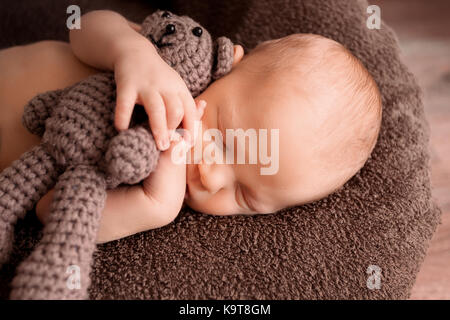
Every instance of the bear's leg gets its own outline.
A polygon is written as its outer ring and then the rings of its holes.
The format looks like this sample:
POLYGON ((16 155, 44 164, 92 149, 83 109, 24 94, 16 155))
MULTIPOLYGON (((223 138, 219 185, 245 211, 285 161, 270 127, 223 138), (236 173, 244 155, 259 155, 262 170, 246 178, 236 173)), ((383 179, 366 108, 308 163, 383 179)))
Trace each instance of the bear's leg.
POLYGON ((6 262, 12 248, 14 233, 14 226, 18 219, 24 218, 26 212, 32 209, 38 200, 50 190, 54 185, 58 176, 57 167, 54 160, 45 150, 41 144, 34 147, 23 155, 0 173, 0 265, 6 262))
POLYGON ((96 248, 96 239, 101 215, 106 198, 105 178, 96 168, 87 166, 78 167, 70 167, 60 176, 55 188, 50 214, 43 230, 43 237, 29 257, 23 261, 16 271, 16 275, 12 283, 11 299, 84 299, 88 298, 87 290, 90 283, 90 274, 93 255, 96 248))

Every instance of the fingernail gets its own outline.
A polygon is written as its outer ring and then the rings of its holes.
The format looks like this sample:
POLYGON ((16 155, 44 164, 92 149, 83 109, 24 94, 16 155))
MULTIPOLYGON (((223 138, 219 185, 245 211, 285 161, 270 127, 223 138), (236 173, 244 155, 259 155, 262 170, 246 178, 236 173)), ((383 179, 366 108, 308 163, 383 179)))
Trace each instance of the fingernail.
POLYGON ((163 138, 160 142, 160 149, 163 150, 167 150, 169 148, 170 144, 169 139, 167 137, 163 138))
POLYGON ((177 141, 178 137, 177 136, 176 130, 171 129, 170 131, 169 129, 169 140, 172 141, 177 141))
POLYGON ((191 147, 193 146, 194 142, 194 140, 192 136, 189 131, 185 131, 183 135, 183 140, 191 147))
POLYGON ((205 108, 207 104, 205 100, 199 100, 198 105, 198 107, 203 109, 205 108))

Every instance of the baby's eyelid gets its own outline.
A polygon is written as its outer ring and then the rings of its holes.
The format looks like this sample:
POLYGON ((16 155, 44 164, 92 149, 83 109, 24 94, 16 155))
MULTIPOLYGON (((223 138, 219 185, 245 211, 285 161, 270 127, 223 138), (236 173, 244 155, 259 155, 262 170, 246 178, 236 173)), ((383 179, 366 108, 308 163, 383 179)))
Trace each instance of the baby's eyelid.
POLYGON ((217 113, 217 128, 220 133, 222 137, 221 138, 222 145, 224 148, 225 153, 227 150, 227 148, 225 138, 225 132, 222 127, 222 122, 220 120, 220 108, 219 106, 217 113))
MULTIPOLYGON (((217 128, 222 135, 222 137, 224 133, 223 131, 222 124, 220 118, 220 107, 218 108, 217 117, 217 128)), ((223 138, 222 140, 224 140, 223 138)))

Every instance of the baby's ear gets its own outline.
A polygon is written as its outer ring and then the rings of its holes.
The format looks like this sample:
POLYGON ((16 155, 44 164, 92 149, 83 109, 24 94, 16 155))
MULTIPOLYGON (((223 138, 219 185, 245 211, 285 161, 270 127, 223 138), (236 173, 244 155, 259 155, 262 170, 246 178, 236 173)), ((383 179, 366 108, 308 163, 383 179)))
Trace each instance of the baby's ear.
POLYGON ((215 50, 215 64, 213 67, 213 72, 212 76, 214 80, 215 80, 227 74, 231 70, 234 58, 234 50, 233 43, 228 38, 224 37, 219 37, 215 42, 214 46, 215 50))

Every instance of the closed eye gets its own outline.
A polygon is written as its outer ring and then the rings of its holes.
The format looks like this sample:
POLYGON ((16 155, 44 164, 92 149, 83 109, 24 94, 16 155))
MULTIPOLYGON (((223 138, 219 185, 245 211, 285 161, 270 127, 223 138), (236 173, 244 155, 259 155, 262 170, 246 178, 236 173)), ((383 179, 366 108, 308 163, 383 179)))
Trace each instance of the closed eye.
MULTIPOLYGON (((231 152, 228 147, 226 141, 226 131, 223 126, 221 119, 220 107, 219 109, 218 107, 217 118, 217 127, 220 132, 221 132, 222 136, 222 141, 224 153, 224 159, 227 160, 228 160, 227 156, 233 156, 234 154, 234 152, 230 154, 227 153, 231 152)), ((231 159, 231 161, 234 161, 234 159, 231 159)))

